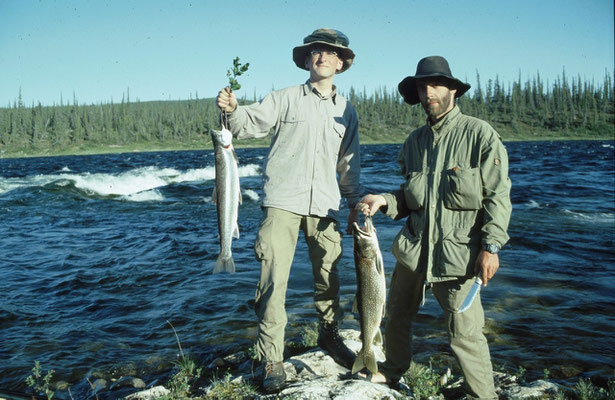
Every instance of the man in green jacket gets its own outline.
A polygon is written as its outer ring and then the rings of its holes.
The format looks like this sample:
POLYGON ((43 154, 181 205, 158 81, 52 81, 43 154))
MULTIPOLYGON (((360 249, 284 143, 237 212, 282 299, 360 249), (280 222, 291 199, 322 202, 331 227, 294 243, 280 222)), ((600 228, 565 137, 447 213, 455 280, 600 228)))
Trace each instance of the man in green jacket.
POLYGON ((227 87, 220 91, 217 98, 217 106, 229 114, 230 131, 239 139, 266 136, 273 130, 271 145, 263 165, 263 217, 255 245, 256 256, 261 263, 261 273, 256 292, 255 307, 258 319, 258 336, 256 346, 260 359, 264 361, 263 386, 266 391, 273 392, 283 387, 286 377, 283 365, 284 333, 286 322, 285 299, 288 280, 300 229, 304 232, 314 276, 314 299, 320 322, 318 345, 337 362, 350 369, 356 356, 344 343, 338 332, 338 325, 343 313, 339 303, 339 282, 337 268, 342 252, 342 235, 337 218, 341 197, 345 197, 349 208, 348 227, 357 219, 356 204, 364 193, 360 184, 360 153, 357 115, 353 106, 338 93, 333 83, 336 74, 344 72, 352 65, 355 55, 350 48, 348 37, 338 30, 322 28, 305 37, 303 44, 293 48, 293 60, 296 66, 309 72, 309 79, 303 84, 275 91, 269 94, 260 102, 245 106, 238 106, 235 96, 227 87))
POLYGON ((399 92, 409 105, 421 103, 427 115, 427 123, 410 134, 402 146, 398 159, 405 182, 393 193, 365 196, 355 208, 368 215, 374 215, 378 209, 394 219, 408 218, 393 242, 393 251, 397 262, 391 279, 385 331, 385 347, 386 359, 379 373, 371 377, 372 381, 396 383, 408 368, 412 357, 412 322, 424 297, 426 287, 430 286, 445 314, 450 345, 463 370, 466 396, 473 399, 496 399, 488 344, 483 332, 484 314, 479 295, 466 311, 459 311, 478 275, 485 287, 499 268, 498 250, 508 241, 507 229, 511 213, 510 188, 507 153, 498 133, 486 122, 463 114, 455 104, 455 98, 464 94, 471 86, 452 76, 448 63, 443 57, 433 56, 420 60, 415 75, 405 78, 399 85, 399 92))

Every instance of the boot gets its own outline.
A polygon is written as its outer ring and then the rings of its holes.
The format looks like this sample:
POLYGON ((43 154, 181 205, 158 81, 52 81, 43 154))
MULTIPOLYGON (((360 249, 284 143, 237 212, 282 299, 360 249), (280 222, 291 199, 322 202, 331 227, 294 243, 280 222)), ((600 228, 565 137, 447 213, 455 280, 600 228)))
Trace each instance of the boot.
POLYGON ((276 392, 280 390, 284 386, 286 379, 286 374, 284 369, 283 362, 277 362, 267 361, 263 367, 262 384, 264 390, 269 393, 276 392))
POLYGON ((356 356, 344 343, 342 338, 339 335, 337 324, 333 323, 321 322, 319 329, 319 334, 317 342, 318 346, 323 350, 339 364, 348 369, 351 369, 355 360, 356 356))

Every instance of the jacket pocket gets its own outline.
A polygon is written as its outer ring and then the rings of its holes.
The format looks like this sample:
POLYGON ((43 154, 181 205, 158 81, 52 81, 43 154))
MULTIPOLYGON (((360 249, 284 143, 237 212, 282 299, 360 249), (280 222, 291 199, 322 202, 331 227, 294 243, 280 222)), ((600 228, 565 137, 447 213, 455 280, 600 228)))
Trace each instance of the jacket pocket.
POLYGON ((419 267, 419 261, 421 250, 421 236, 417 236, 411 233, 406 223, 404 226, 394 239, 393 244, 392 251, 398 262, 413 271, 418 271, 419 267))
POLYGON ((444 204, 446 208, 454 210, 476 210, 481 208, 483 199, 480 172, 479 168, 462 169, 458 168, 454 168, 445 171, 444 204))
POLYGON ((446 276, 454 276, 459 277, 472 275, 474 271, 474 264, 480 248, 480 235, 472 235, 472 231, 465 229, 453 229, 443 237, 440 258, 441 261, 439 275, 446 276))
POLYGON ((426 188, 426 175, 421 171, 414 171, 406 173, 406 180, 404 184, 404 194, 406 205, 409 210, 417 210, 424 209, 426 188))

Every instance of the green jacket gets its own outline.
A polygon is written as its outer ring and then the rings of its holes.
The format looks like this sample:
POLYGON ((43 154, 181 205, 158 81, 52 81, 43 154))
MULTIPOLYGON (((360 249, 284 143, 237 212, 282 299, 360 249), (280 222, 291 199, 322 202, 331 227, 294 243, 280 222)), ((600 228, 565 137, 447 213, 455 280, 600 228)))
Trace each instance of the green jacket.
POLYGON ((394 240, 393 252, 399 262, 412 270, 426 271, 426 281, 431 282, 443 281, 473 275, 475 260, 483 244, 492 243, 502 246, 508 241, 507 229, 512 209, 510 198, 511 183, 508 174, 508 156, 500 137, 488 123, 461 113, 456 105, 443 119, 433 126, 428 124, 412 132, 403 144, 398 159, 405 181, 398 191, 384 195, 388 206, 382 211, 393 219, 408 217, 406 223, 394 240))

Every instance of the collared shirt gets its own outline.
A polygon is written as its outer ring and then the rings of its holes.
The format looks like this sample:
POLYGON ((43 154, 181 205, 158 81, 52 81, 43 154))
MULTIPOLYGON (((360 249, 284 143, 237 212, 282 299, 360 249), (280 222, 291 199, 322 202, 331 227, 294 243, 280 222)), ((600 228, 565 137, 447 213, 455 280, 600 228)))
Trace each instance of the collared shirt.
POLYGON ((358 118, 354 107, 343 97, 337 93, 335 87, 329 95, 322 97, 309 81, 304 84, 272 92, 260 102, 245 106, 240 106, 229 116, 230 130, 237 139, 265 137, 273 129, 269 152, 263 164, 263 206, 283 209, 298 214, 337 218, 341 196, 346 198, 349 207, 354 207, 363 194, 360 182, 360 154, 358 130, 358 118))
POLYGON ((456 106, 434 125, 428 123, 410 134, 402 146, 398 159, 405 180, 399 191, 384 195, 387 201, 387 215, 397 219, 408 216, 408 220, 395 240, 393 249, 397 259, 411 269, 425 269, 427 281, 442 281, 473 274, 474 264, 482 243, 504 245, 508 240, 507 229, 512 209, 510 198, 511 183, 508 176, 508 156, 500 137, 492 127, 484 121, 465 115, 456 106))

